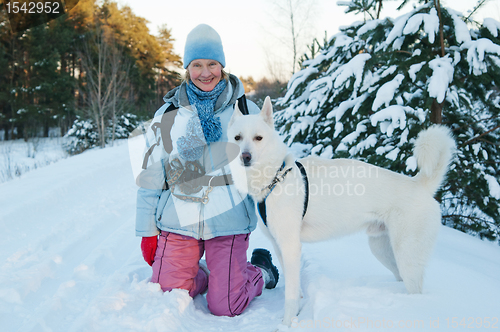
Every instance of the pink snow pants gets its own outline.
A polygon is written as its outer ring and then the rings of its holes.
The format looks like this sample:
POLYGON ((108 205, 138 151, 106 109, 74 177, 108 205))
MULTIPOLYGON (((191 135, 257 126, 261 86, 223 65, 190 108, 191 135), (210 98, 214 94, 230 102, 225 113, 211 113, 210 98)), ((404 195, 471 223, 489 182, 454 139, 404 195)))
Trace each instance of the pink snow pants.
POLYGON ((160 284, 163 291, 168 291, 179 288, 188 290, 190 296, 194 297, 208 289, 207 296, 208 309, 215 315, 232 317, 241 314, 255 296, 261 295, 264 282, 260 269, 247 262, 247 254, 249 234, 222 236, 207 240, 200 240, 187 236, 162 231, 159 237, 157 249, 153 265, 153 275, 151 281, 160 284), (205 250, 206 260, 210 274, 209 278, 199 266, 199 262, 205 250))

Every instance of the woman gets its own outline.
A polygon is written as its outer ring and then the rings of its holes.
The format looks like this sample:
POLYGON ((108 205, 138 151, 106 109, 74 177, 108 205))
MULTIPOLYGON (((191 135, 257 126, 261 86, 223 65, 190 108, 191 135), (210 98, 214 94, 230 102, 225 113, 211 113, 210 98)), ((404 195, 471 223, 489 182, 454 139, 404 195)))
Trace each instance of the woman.
MULTIPOLYGON (((225 60, 221 39, 216 31, 208 25, 202 24, 193 29, 187 37, 184 55, 185 80, 163 98, 166 103, 157 112, 154 118, 163 120, 152 124, 147 134, 149 151, 139 181, 141 187, 138 192, 136 234, 142 237, 141 247, 144 258, 153 268, 152 282, 159 283, 165 292, 175 288, 186 289, 192 297, 207 291, 208 308, 215 315, 234 316, 242 313, 254 297, 261 295, 263 287, 274 288, 278 280, 278 271, 272 263, 270 253, 264 249, 255 249, 249 264, 246 254, 250 232, 255 230, 257 219, 252 199, 237 192, 232 184, 228 163, 232 159, 227 154, 228 149, 226 129, 236 103, 245 93, 240 79, 223 71, 225 60), (171 123, 165 127, 164 118, 169 118, 171 123), (206 262, 200 260, 205 252, 206 262)), ((248 102, 249 113, 258 113, 259 109, 254 103, 248 102)))

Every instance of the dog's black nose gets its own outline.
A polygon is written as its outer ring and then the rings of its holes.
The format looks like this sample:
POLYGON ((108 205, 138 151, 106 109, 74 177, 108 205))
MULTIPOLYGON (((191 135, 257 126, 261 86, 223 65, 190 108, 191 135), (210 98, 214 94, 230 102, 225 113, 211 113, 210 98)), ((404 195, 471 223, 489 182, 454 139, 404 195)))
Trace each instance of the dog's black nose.
POLYGON ((241 154, 241 158, 245 166, 249 166, 250 164, 251 158, 252 158, 250 153, 248 152, 244 152, 241 154))

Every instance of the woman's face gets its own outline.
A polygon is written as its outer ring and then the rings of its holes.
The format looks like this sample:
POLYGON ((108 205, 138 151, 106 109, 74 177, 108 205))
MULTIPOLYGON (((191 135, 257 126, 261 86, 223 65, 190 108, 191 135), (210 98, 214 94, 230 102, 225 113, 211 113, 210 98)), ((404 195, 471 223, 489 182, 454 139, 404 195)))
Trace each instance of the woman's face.
POLYGON ((189 64, 188 69, 191 80, 197 87, 203 91, 211 91, 218 83, 221 79, 222 71, 222 66, 219 62, 215 60, 205 59, 196 59, 189 64))

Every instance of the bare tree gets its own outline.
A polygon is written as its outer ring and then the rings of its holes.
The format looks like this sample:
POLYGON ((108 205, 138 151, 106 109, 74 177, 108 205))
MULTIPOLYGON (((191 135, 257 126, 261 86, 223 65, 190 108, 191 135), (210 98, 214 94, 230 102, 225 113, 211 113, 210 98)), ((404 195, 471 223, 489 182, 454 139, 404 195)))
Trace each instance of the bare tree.
POLYGON ((113 45, 110 56, 112 79, 112 100, 111 104, 112 132, 112 142, 114 142, 115 138, 117 120, 117 116, 122 113, 126 105, 126 101, 123 97, 123 94, 129 86, 128 81, 129 72, 131 67, 131 63, 130 59, 126 57, 122 47, 117 44, 113 39, 112 45, 113 45))
POLYGON ((315 2, 311 0, 273 0, 274 10, 270 11, 274 14, 271 17, 271 21, 273 21, 275 26, 279 28, 282 32, 280 35, 273 35, 285 46, 292 51, 292 67, 291 73, 294 74, 298 67, 298 60, 305 45, 305 41, 306 37, 311 37, 306 35, 309 29, 311 31, 314 22, 313 15, 315 7, 315 2))
POLYGON ((269 76, 272 81, 287 82, 290 77, 290 75, 285 64, 286 60, 281 57, 277 54, 273 52, 269 49, 264 49, 266 64, 267 71, 269 76))
POLYGON ((127 79, 130 65, 121 49, 117 44, 111 32, 106 31, 105 27, 98 25, 92 34, 87 35, 87 40, 82 43, 82 48, 79 52, 84 72, 85 81, 81 88, 87 106, 89 115, 94 119, 98 132, 100 146, 104 147, 106 143, 106 123, 110 114, 113 121, 113 131, 112 135, 114 140, 114 132, 116 124, 116 115, 122 108, 119 98, 128 86, 127 79))

